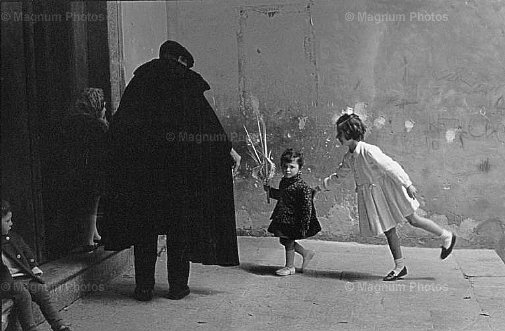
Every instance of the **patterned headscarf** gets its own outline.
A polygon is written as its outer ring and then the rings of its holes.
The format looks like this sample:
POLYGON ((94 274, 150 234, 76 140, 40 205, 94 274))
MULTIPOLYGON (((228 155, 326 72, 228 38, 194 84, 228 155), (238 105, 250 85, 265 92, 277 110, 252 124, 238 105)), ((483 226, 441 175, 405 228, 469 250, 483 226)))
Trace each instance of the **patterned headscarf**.
POLYGON ((98 88, 85 88, 81 94, 78 98, 75 104, 75 108, 76 112, 88 114, 99 118, 102 116, 100 114, 105 104, 104 93, 102 89, 98 88))

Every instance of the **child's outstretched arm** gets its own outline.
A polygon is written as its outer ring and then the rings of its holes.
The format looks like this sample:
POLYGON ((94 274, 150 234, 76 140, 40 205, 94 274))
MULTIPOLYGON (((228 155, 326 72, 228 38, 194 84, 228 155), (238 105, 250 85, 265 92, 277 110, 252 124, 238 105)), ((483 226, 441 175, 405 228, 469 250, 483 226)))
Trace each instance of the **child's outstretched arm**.
POLYGON ((351 155, 348 153, 346 153, 342 161, 337 168, 335 172, 331 174, 327 177, 323 179, 322 188, 320 186, 316 187, 316 191, 326 190, 327 191, 331 189, 332 184, 340 181, 344 178, 348 176, 348 175, 352 170, 350 163, 350 159, 351 155))
POLYGON ((280 193, 279 189, 277 189, 273 188, 268 185, 264 185, 263 187, 266 192, 269 192, 269 197, 273 199, 279 200, 280 198, 280 193))
MULTIPOLYGON (((367 153, 368 158, 374 163, 391 178, 400 185, 406 188, 412 185, 412 181, 410 179, 408 175, 400 165, 399 163, 395 161, 390 157, 383 153, 381 149, 376 146, 372 146, 367 153)), ((417 192, 413 192, 414 195, 417 192)))

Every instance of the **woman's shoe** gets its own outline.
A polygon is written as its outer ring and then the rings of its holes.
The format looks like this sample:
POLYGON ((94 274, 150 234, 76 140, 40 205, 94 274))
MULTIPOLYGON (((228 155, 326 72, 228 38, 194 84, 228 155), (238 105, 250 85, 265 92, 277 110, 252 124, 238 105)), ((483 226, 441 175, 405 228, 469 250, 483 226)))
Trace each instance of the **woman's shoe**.
POLYGON ((286 267, 276 270, 276 274, 280 276, 285 276, 295 274, 295 268, 294 266, 292 267, 286 267))
POLYGON ((394 281, 406 275, 407 273, 407 268, 404 266, 402 270, 401 270, 396 276, 394 271, 392 271, 387 275, 383 278, 383 281, 394 281))

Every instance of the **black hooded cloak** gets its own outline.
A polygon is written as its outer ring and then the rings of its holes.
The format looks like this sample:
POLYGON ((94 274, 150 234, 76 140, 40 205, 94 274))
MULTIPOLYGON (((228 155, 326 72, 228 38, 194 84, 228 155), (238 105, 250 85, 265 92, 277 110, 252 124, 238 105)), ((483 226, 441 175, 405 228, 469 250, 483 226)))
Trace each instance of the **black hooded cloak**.
POLYGON ((120 250, 139 242, 146 234, 168 234, 168 240, 188 242, 190 250, 188 259, 193 262, 220 265, 239 265, 238 257, 232 175, 231 170, 233 161, 230 155, 231 143, 212 108, 204 96, 204 91, 211 89, 206 81, 198 74, 175 61, 166 59, 155 59, 135 69, 134 76, 126 88, 109 130, 110 155, 107 191, 104 200, 104 216, 100 229, 106 250, 120 250))

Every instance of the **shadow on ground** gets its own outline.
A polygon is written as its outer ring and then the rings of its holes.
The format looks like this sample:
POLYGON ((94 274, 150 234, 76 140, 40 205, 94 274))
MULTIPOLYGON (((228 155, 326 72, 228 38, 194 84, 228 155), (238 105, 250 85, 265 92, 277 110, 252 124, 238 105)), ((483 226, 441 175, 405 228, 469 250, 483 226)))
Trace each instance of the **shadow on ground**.
MULTIPOLYGON (((347 271, 329 270, 318 270, 308 269, 302 274, 309 277, 337 279, 350 282, 369 281, 382 281, 384 276, 367 273, 347 271)), ((256 275, 265 276, 275 276, 276 278, 275 272, 280 266, 267 266, 249 263, 243 263, 239 267, 245 271, 256 275)), ((405 277, 404 280, 419 281, 423 280, 428 281, 434 281, 435 277, 418 277, 414 278, 410 277, 405 277)), ((299 273, 299 269, 297 269, 297 273, 299 273)))
POLYGON ((253 274, 263 276, 275 276, 275 271, 281 267, 277 266, 267 266, 249 263, 241 263, 239 268, 253 274))

